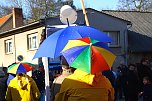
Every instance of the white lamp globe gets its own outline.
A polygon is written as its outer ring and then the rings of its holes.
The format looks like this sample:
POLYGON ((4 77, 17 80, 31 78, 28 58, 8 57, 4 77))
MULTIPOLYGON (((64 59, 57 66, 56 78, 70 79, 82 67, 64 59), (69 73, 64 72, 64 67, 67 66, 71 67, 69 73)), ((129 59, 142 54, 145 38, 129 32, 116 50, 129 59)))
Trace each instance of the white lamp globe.
POLYGON ((77 18, 77 13, 73 8, 68 5, 64 5, 60 10, 60 19, 63 24, 71 24, 75 22, 77 18))

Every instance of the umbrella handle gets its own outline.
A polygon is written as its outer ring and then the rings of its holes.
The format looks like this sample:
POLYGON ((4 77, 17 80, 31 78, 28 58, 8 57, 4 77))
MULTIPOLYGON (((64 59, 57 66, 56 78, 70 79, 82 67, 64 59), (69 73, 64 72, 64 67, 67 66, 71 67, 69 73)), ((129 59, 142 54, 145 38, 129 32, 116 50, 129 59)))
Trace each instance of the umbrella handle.
POLYGON ((69 22, 68 18, 66 18, 67 20, 68 25, 69 27, 69 22))

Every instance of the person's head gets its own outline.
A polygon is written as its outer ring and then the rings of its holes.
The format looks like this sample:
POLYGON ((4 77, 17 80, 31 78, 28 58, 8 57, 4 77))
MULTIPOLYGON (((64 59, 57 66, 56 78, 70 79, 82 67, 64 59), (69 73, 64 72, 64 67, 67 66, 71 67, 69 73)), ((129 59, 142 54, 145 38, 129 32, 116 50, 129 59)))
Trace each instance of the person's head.
POLYGON ((144 77, 143 80, 143 84, 145 85, 151 83, 150 78, 148 77, 144 77))
POLYGON ((21 89, 22 88, 26 85, 24 85, 25 83, 29 84, 29 78, 28 80, 29 75, 28 77, 25 73, 19 73, 18 75, 17 73, 17 77, 18 85, 21 89))
POLYGON ((62 55, 61 59, 61 63, 63 72, 65 71, 70 74, 71 73, 72 74, 75 70, 75 68, 70 67, 68 63, 64 57, 62 55))
POLYGON ((38 68, 39 72, 40 70, 43 74, 45 71, 43 66, 39 66, 38 68))
POLYGON ((61 65, 64 66, 69 67, 69 65, 64 56, 61 56, 61 65))
POLYGON ((152 68, 152 59, 150 59, 149 62, 150 67, 152 68))
POLYGON ((126 66, 124 61, 121 61, 120 63, 120 67, 123 68, 127 67, 126 66))
POLYGON ((75 68, 64 65, 62 65, 62 67, 63 73, 65 71, 70 74, 74 73, 75 69, 75 68))
POLYGON ((133 71, 136 70, 136 65, 135 64, 131 64, 128 66, 129 70, 133 71))
POLYGON ((25 74, 23 73, 19 73, 18 75, 17 73, 18 80, 22 80, 22 77, 25 77, 25 74))
POLYGON ((7 74, 7 67, 3 67, 2 69, 5 74, 6 76, 7 74))
POLYGON ((145 58, 144 58, 142 59, 141 60, 141 64, 147 66, 149 65, 149 60, 145 58))

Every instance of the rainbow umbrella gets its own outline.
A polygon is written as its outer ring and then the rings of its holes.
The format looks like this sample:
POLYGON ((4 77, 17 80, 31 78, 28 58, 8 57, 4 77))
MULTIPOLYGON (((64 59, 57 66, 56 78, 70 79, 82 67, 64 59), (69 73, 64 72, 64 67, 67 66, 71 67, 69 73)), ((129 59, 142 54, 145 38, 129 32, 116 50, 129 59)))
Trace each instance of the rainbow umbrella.
POLYGON ((8 67, 8 73, 16 74, 25 73, 32 70, 34 65, 35 64, 33 64, 26 62, 18 62, 20 63, 15 63, 8 67))
POLYGON ((105 70, 109 70, 113 64, 114 61, 116 57, 112 52, 108 46, 107 43, 101 42, 98 41, 93 39, 87 38, 80 38, 82 39, 70 40, 69 40, 67 44, 63 50, 62 51, 63 56, 65 57, 70 66, 92 74, 100 72, 105 70))

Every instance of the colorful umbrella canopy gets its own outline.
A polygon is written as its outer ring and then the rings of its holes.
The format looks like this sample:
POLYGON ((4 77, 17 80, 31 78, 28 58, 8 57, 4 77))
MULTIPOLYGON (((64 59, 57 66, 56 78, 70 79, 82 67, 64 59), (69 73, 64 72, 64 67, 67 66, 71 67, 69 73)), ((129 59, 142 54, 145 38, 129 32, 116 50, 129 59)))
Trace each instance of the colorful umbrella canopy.
POLYGON ((44 40, 44 41, 40 46, 35 55, 33 59, 35 58, 44 57, 49 57, 53 58, 57 57, 61 55, 61 52, 65 46, 67 44, 68 40, 76 39, 85 37, 89 37, 100 41, 103 42, 110 42, 113 40, 104 33, 96 29, 89 26, 69 26, 65 28, 58 31, 54 33, 44 40))
POLYGON ((25 73, 32 70, 34 65, 35 64, 32 64, 27 62, 23 62, 21 63, 20 61, 19 63, 15 63, 8 67, 8 73, 16 74, 25 73))
POLYGON ((111 51, 109 47, 108 47, 106 43, 100 42, 96 40, 88 38, 80 38, 82 39, 70 40, 69 41, 65 47, 62 52, 63 55, 66 59, 70 66, 92 74, 100 72, 105 70, 109 70, 111 67, 116 57, 111 51))

